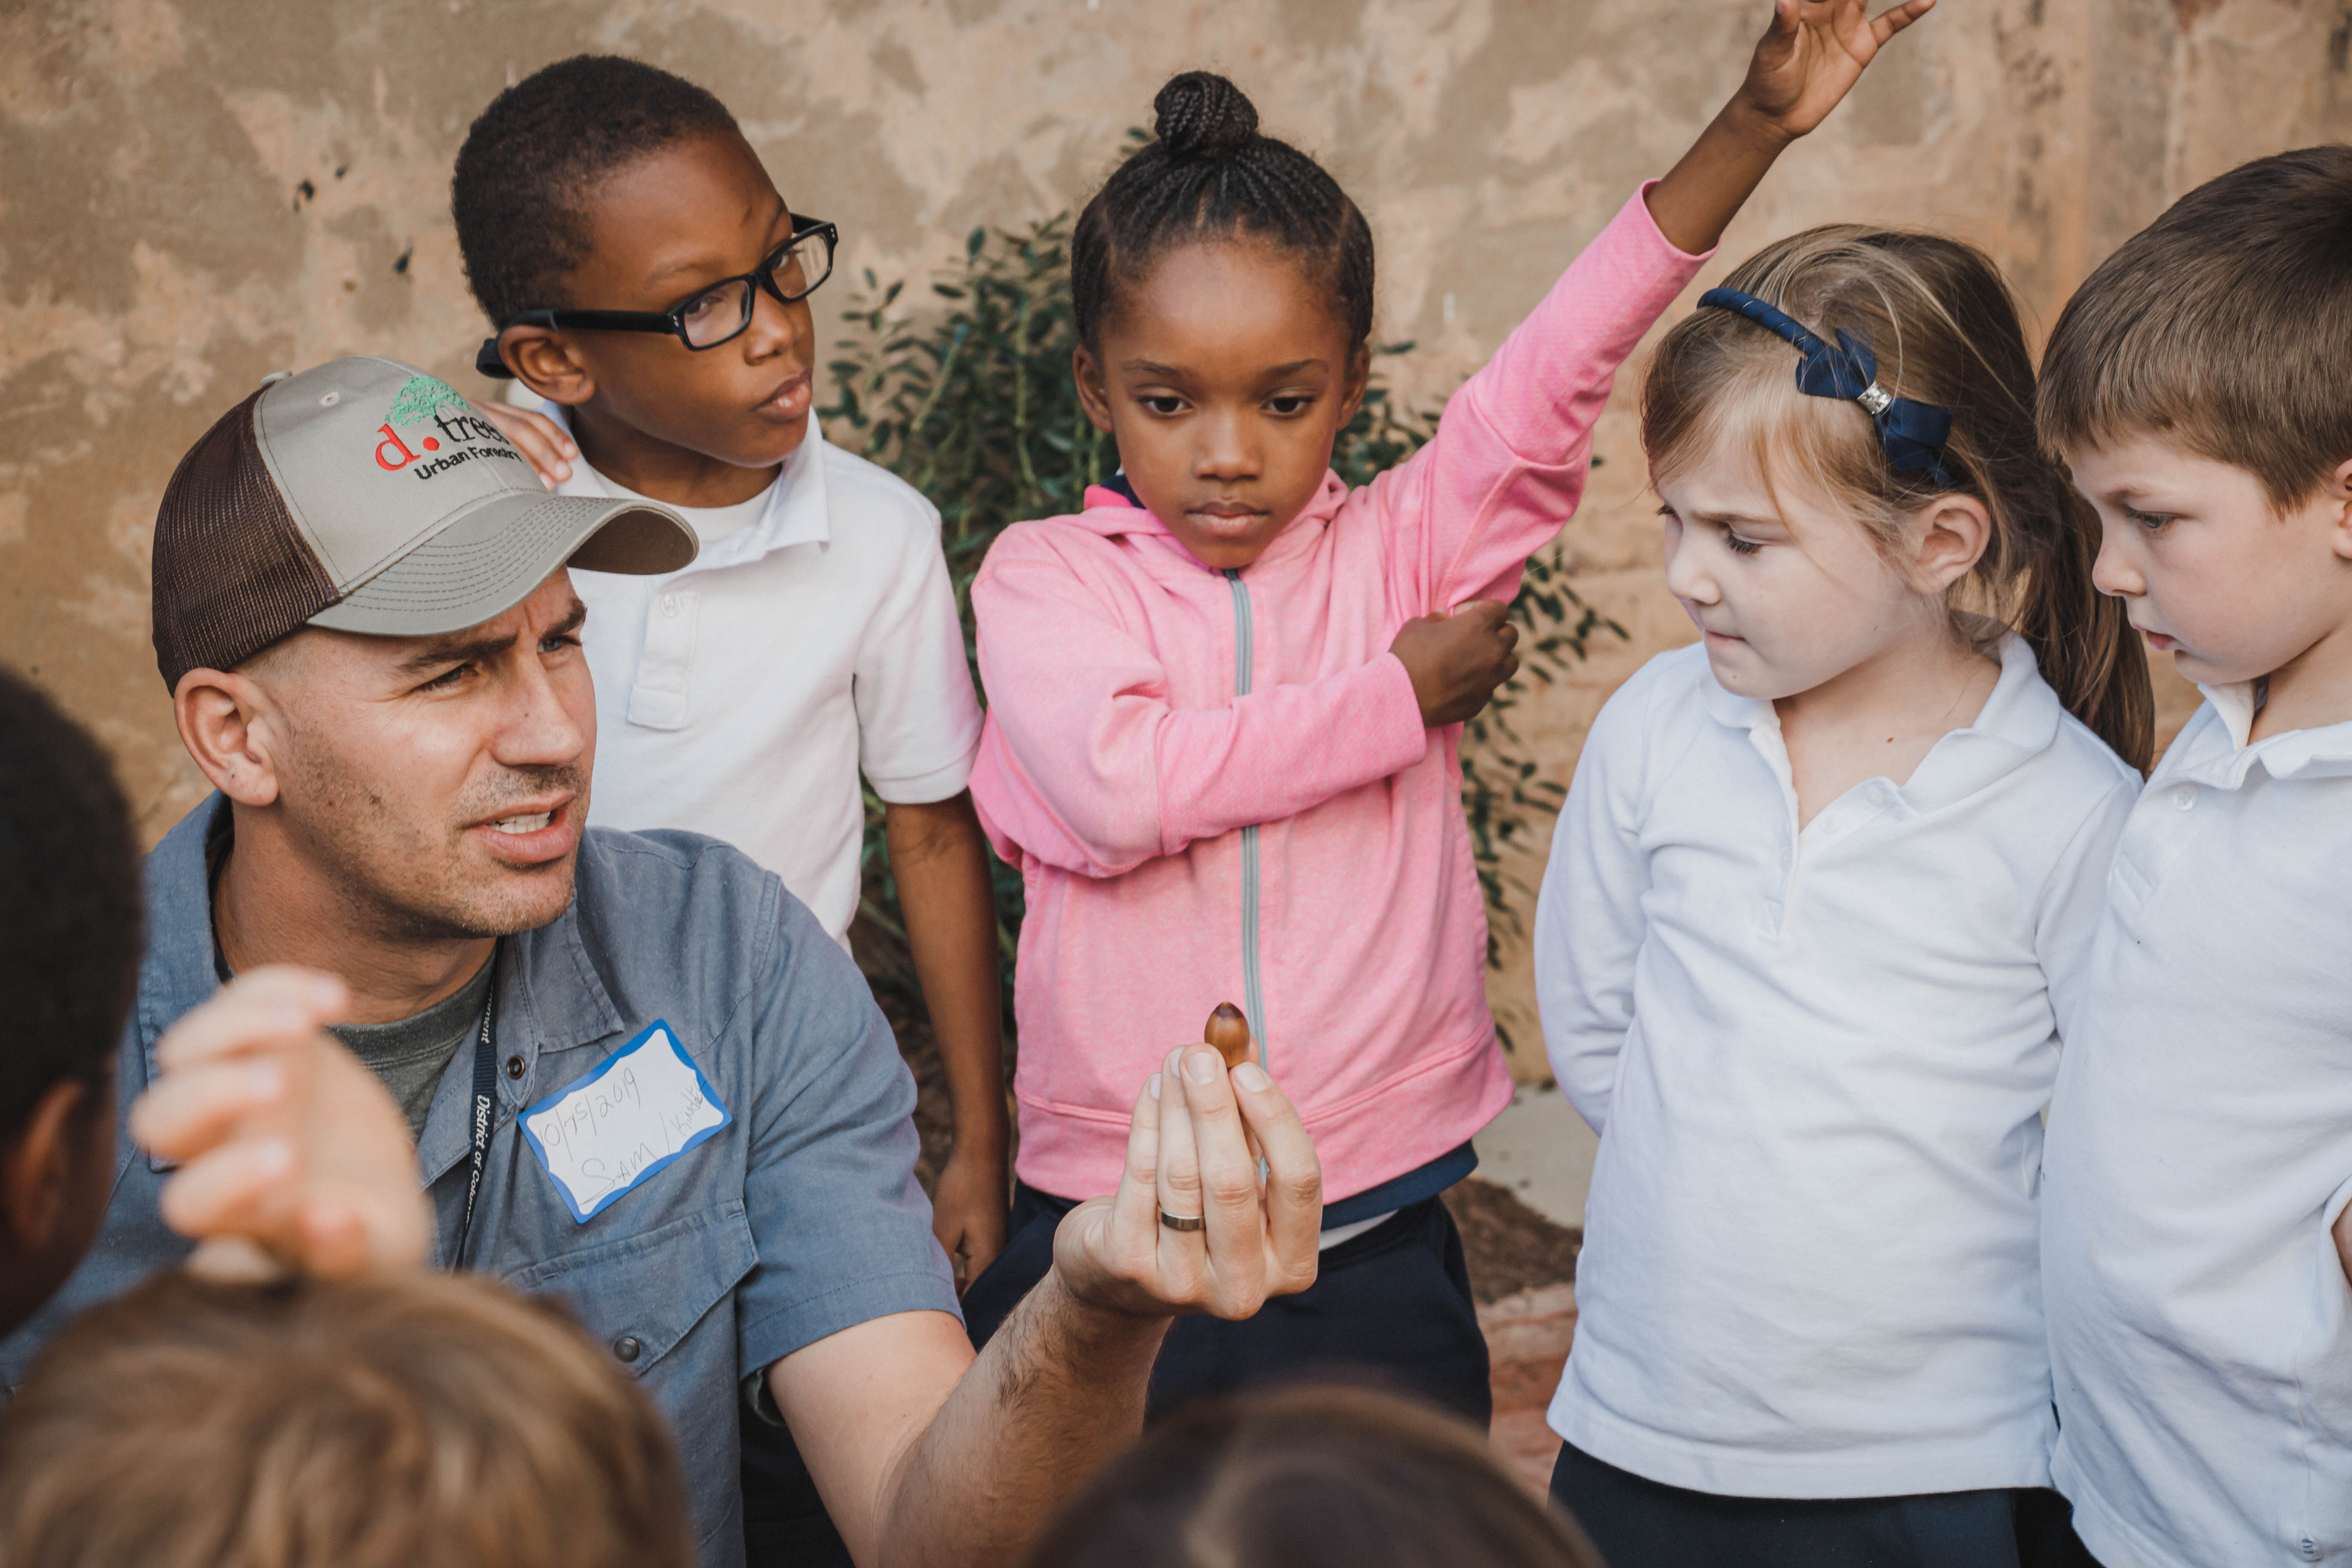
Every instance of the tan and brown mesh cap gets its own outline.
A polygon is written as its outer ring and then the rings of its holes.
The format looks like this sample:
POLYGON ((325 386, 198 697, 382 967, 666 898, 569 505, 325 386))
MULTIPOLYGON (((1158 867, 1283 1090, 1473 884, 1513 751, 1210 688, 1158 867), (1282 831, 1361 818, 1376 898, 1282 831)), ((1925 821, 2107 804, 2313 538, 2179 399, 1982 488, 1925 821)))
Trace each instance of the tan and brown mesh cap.
POLYGON ((562 565, 636 575, 667 573, 690 563, 698 547, 690 527, 674 512, 637 501, 546 494, 527 460, 451 386, 397 361, 353 355, 270 383, 225 415, 182 459, 160 506, 153 545, 152 627, 159 668, 171 689, 190 668, 230 668, 307 625, 370 635, 433 637, 479 624, 511 609, 562 565))

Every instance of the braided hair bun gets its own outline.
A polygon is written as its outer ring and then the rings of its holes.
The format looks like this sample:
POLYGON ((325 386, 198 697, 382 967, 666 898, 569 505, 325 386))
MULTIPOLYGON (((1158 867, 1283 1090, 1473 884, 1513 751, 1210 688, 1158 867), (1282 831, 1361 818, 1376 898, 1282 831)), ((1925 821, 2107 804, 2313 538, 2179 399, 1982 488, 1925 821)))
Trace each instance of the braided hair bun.
POLYGON ((1258 115, 1252 102, 1234 84, 1222 76, 1203 70, 1179 74, 1164 85, 1153 100, 1156 112, 1155 135, 1169 155, 1177 158, 1213 158, 1232 153, 1257 139, 1258 115))
POLYGON ((1079 336, 1091 348, 1097 345, 1100 323, 1116 311, 1119 289, 1143 278, 1158 257, 1173 247, 1245 236, 1286 250, 1328 297, 1355 351, 1368 344, 1373 312, 1374 259, 1372 236, 1360 212, 1316 160, 1283 141, 1259 133, 1255 107, 1232 81, 1213 72, 1189 71, 1170 79, 1154 99, 1157 137, 1122 163, 1081 212, 1070 243, 1072 303, 1079 336))

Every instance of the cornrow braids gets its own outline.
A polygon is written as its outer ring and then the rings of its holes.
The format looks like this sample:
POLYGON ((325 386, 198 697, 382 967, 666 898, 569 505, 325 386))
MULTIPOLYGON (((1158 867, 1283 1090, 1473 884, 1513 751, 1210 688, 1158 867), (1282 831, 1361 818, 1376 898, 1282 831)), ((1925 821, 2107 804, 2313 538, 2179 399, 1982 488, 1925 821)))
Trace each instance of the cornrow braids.
POLYGON ((502 91, 474 121, 455 163, 451 209, 471 291, 493 324, 503 324, 526 309, 567 305, 566 278, 586 257, 591 243, 583 201, 599 181, 627 163, 692 136, 734 132, 737 123, 719 100, 704 89, 641 61, 611 55, 580 55, 549 65, 502 91))
POLYGON ((1349 329, 1351 350, 1367 344, 1371 331, 1375 273, 1373 238, 1360 211, 1316 160, 1282 141, 1260 134, 1255 105, 1230 79, 1194 70, 1173 77, 1155 96, 1155 138, 1117 170, 1086 206, 1072 235, 1071 267, 1075 321, 1083 342, 1096 347, 1102 321, 1117 309, 1117 286, 1140 279, 1158 257, 1172 246, 1242 236, 1273 244, 1298 258, 1330 292, 1333 310, 1349 329))

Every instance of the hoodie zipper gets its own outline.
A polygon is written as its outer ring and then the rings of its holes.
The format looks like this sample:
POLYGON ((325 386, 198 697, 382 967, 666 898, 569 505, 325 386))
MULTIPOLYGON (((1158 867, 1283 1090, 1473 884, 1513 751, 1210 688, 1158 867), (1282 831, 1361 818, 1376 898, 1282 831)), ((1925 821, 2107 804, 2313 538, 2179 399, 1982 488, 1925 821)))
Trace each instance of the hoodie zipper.
MULTIPOLYGON (((1245 1014, 1262 1066, 1268 1062, 1267 1035, 1265 1027, 1260 956, 1260 827, 1255 824, 1241 828, 1243 895, 1242 916, 1242 945, 1245 1014)), ((1254 628, 1249 595, 1237 569, 1223 569, 1234 603, 1236 640, 1234 692, 1237 699, 1250 694, 1254 652, 1254 628)))

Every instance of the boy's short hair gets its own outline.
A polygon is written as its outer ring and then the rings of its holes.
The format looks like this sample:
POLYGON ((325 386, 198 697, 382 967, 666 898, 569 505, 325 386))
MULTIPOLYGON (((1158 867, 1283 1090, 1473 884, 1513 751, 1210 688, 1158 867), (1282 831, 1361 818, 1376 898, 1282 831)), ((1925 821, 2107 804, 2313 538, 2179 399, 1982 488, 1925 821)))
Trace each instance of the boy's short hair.
POLYGON ((502 325, 524 310, 577 304, 565 294, 565 279, 590 248, 583 201, 595 183, 630 162, 690 136, 737 132, 735 119, 710 92, 654 66, 614 55, 581 55, 550 65, 502 91, 473 123, 456 161, 451 207, 471 291, 494 324, 502 325))
POLYGON ((2254 473, 2282 509, 2310 497, 2334 468, 2352 456, 2352 392, 2344 380, 2352 358, 2352 146, 2326 145, 2286 153, 2244 164, 2190 192, 2103 263, 2064 307, 2045 353, 2038 405, 2041 438, 2055 451, 2142 433, 2254 473))
POLYGON ((8 1044, 0 1062, 0 1140, 13 1134, 52 1085, 70 1079, 95 1085, 105 1081, 135 990, 142 944, 142 906, 137 847, 129 809, 102 749, 41 691, 11 672, 0 668, 0 994, 9 1000, 8 1044))
POLYGON ((99 1568, 692 1568, 695 1552, 684 1484, 665 1424, 648 1398, 564 1317, 477 1277, 430 1274, 370 1281, 229 1284, 170 1271, 77 1319, 44 1349, 0 1424, 0 1562, 99 1568))
POLYGON ((1601 1568, 1601 1558, 1572 1523, 1527 1494, 1497 1461, 1481 1432, 1425 1406, 1367 1389, 1306 1386, 1193 1403, 1166 1419, 1087 1483, 1031 1543, 1022 1568, 1601 1568))

